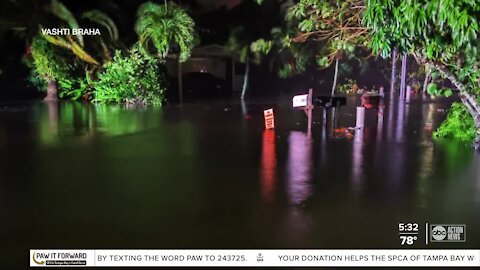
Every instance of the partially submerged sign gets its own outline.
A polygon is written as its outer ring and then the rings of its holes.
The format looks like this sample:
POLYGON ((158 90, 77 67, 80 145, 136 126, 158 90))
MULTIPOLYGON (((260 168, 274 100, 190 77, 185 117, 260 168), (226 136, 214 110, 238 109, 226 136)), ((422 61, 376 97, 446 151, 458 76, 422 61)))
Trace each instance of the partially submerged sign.
POLYGON ((295 108, 300 107, 304 107, 308 105, 308 101, 309 95, 307 94, 303 94, 305 95, 298 95, 293 97, 293 107, 295 108))
POLYGON ((274 122, 274 116, 273 109, 267 109, 269 110, 264 110, 265 128, 268 129, 273 129, 275 127, 274 122))

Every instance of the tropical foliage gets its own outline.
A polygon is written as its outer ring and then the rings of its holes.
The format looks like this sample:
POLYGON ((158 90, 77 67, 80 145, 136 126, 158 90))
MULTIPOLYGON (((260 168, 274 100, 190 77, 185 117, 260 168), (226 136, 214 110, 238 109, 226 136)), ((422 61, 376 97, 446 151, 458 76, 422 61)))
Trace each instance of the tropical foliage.
POLYGON ((298 43, 292 42, 290 36, 296 34, 296 31, 288 25, 282 28, 276 27, 271 30, 271 45, 268 51, 262 50, 263 53, 267 53, 272 52, 271 63, 272 68, 276 71, 278 76, 283 79, 304 73, 308 68, 315 65, 315 56, 318 49, 318 43, 309 41, 298 43))
POLYGON ((137 20, 135 26, 135 30, 139 36, 139 41, 145 51, 150 52, 151 48, 147 45, 152 44, 159 57, 164 58, 168 55, 174 44, 179 47, 179 61, 184 62, 189 58, 196 41, 195 32, 195 24, 192 18, 181 8, 172 3, 163 5, 158 4, 151 2, 147 2, 139 7, 137 14, 137 20))
POLYGON ((165 86, 164 74, 161 69, 161 61, 147 54, 141 53, 138 46, 135 46, 124 56, 121 51, 116 51, 113 60, 105 65, 105 70, 98 75, 99 79, 94 85, 95 93, 94 101, 104 103, 125 103, 148 104, 161 104, 164 98, 165 86))
POLYGON ((335 63, 334 77, 331 94, 335 91, 339 74, 351 72, 352 62, 360 62, 360 66, 366 63, 364 55, 369 54, 367 48, 369 44, 369 33, 367 28, 362 25, 362 15, 365 8, 363 1, 345 0, 341 1, 333 0, 301 0, 294 4, 290 1, 282 1, 286 7, 284 27, 272 29, 273 51, 276 55, 274 61, 278 67, 278 75, 283 78, 302 73, 310 67, 316 65, 324 69, 335 63), (344 59, 350 63, 344 66, 339 62, 344 59))
MULTIPOLYGON (((163 101, 166 84, 164 77, 166 56, 170 53, 179 53, 179 61, 184 61, 189 57, 197 39, 195 33, 193 20, 183 9, 173 3, 159 5, 149 2, 139 6, 136 23, 134 29, 138 32, 140 47, 137 42, 129 51, 126 44, 121 43, 118 29, 113 19, 101 11, 95 9, 82 12, 77 16, 59 0, 47 0, 34 3, 38 11, 30 21, 27 14, 9 18, 10 24, 26 40, 28 47, 24 62, 31 70, 28 80, 41 90, 47 89, 47 100, 56 100, 58 96, 67 99, 85 99, 103 103, 118 102, 159 104, 163 101), (49 28, 62 29, 89 28, 101 28, 101 35, 89 36, 82 36, 80 30, 77 34, 49 35, 49 31, 40 31, 49 28), (152 50, 157 52, 156 56, 149 55, 152 50)), ((7 6, 13 10, 31 10, 21 9, 21 5, 16 2, 7 6)))
POLYGON ((60 52, 56 50, 53 46, 44 39, 38 36, 34 38, 30 48, 31 54, 33 61, 33 67, 35 72, 38 76, 46 81, 61 81, 67 77, 72 68, 66 60, 62 57, 60 52))
POLYGON ((29 82, 40 90, 47 91, 47 82, 54 82, 58 87, 58 95, 62 98, 66 98, 76 100, 81 98, 90 90, 90 86, 88 82, 88 77, 84 72, 82 77, 82 71, 77 63, 69 61, 72 57, 69 52, 63 51, 54 46, 38 35, 33 41, 30 48, 30 56, 26 56, 24 59, 24 63, 32 69, 28 78, 27 78, 29 82))
MULTIPOLYGON (((476 0, 421 0, 415 1, 403 0, 300 0, 287 12, 287 22, 295 27, 297 34, 289 39, 294 42, 302 42, 313 40, 321 44, 317 57, 317 63, 321 66, 328 66, 335 61, 335 74, 338 69, 338 62, 345 54, 354 53, 358 47, 370 49, 376 54, 388 59, 394 50, 400 53, 413 55, 419 64, 426 67, 427 73, 438 73, 444 78, 450 80, 460 93, 461 100, 474 123, 477 130, 480 130, 480 106, 477 99, 480 94, 480 72, 478 68, 479 57, 478 50, 480 46, 478 16, 480 9, 476 0)), ((429 84, 427 75, 423 86, 430 94, 447 96, 452 95, 451 89, 438 87, 434 82, 429 84)), ((457 108, 454 112, 466 112, 457 108)), ((332 93, 335 88, 335 78, 332 93)))
MULTIPOLYGON (((80 34, 78 34, 73 37, 70 35, 63 36, 57 35, 53 36, 43 33, 42 36, 49 42, 55 45, 69 50, 80 59, 89 64, 100 65, 100 62, 90 53, 86 51, 85 46, 84 37, 80 34)), ((49 10, 54 15, 61 21, 60 27, 64 22, 72 29, 79 28, 79 24, 77 20, 70 10, 62 3, 57 0, 52 0, 49 10)), ((118 32, 114 23, 107 15, 97 10, 84 12, 83 17, 106 27, 109 31, 111 38, 115 39, 114 33, 118 32)), ((106 46, 103 40, 99 37, 102 46, 106 49, 106 46)), ((41 24, 39 28, 44 28, 41 24)))
POLYGON ((429 83, 427 87, 427 91, 430 95, 435 96, 444 96, 449 97, 453 95, 453 93, 451 89, 445 88, 440 88, 437 84, 433 83, 429 83))
POLYGON ((358 91, 358 86, 356 81, 352 79, 347 79, 344 84, 339 84, 338 88, 338 92, 340 93, 349 94, 356 94, 357 89, 358 91))
POLYGON ((365 7, 363 1, 345 0, 341 1, 337 0, 300 0, 297 4, 291 7, 287 16, 290 20, 294 19, 298 21, 298 26, 299 34, 292 41, 303 42, 310 38, 319 41, 324 41, 326 44, 326 50, 325 55, 321 56, 319 62, 320 65, 327 66, 334 62, 337 56, 347 52, 354 53, 355 47, 360 46, 367 47, 369 43, 368 34, 368 29, 362 25, 362 14, 365 7))
POLYGON ((469 114, 467 108, 461 103, 454 103, 451 108, 448 114, 446 119, 437 130, 433 134, 435 138, 439 138, 444 139, 452 138, 467 141, 471 141, 475 138, 477 134, 475 126, 473 119, 469 114))
POLYGON ((335 61, 335 66, 334 79, 332 87, 332 96, 336 88, 339 68, 339 61, 347 55, 356 53, 356 47, 368 47, 370 36, 367 28, 362 25, 362 15, 365 8, 364 4, 362 0, 301 0, 291 7, 287 15, 287 19, 293 21, 298 21, 297 28, 299 32, 292 40, 295 42, 303 42, 309 39, 322 42, 322 46, 317 55, 317 64, 322 67, 328 67, 335 61))
POLYGON ((250 70, 251 58, 255 58, 255 62, 260 63, 261 55, 257 52, 264 50, 269 51, 271 47, 271 43, 262 39, 255 40, 254 35, 247 29, 243 26, 236 26, 231 30, 227 41, 226 46, 231 53, 235 55, 243 63, 245 63, 245 73, 241 95, 241 99, 245 98, 249 83, 250 70))
POLYGON ((401 52, 413 54, 419 63, 425 64, 436 70, 445 78, 451 81, 460 93, 460 97, 466 109, 473 118, 476 129, 480 131, 480 107, 478 103, 478 97, 480 93, 480 72, 478 68, 480 57, 477 50, 480 44, 478 16, 480 8, 476 0, 426 0, 410 1, 404 0, 400 1, 366 0, 366 10, 364 16, 365 25, 369 28, 372 36, 372 49, 384 57, 388 56, 395 47, 401 52))

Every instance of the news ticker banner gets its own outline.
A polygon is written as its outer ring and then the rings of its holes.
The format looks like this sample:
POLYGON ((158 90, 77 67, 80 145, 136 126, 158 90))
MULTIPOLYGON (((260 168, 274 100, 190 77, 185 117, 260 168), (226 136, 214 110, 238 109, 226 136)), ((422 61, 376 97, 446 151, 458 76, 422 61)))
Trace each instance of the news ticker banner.
POLYGON ((30 267, 37 267, 480 267, 480 250, 465 249, 461 250, 417 249, 397 250, 295 250, 207 250, 200 250, 30 250, 30 267))

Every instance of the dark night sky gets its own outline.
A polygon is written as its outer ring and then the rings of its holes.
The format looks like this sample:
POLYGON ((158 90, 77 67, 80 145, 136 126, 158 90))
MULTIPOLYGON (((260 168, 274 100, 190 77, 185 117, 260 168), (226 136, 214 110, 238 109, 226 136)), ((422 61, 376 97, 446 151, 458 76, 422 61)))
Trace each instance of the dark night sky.
POLYGON ((211 8, 216 8, 225 5, 229 8, 231 8, 239 4, 243 0, 199 0, 199 2, 203 5, 204 5, 210 9, 211 8))

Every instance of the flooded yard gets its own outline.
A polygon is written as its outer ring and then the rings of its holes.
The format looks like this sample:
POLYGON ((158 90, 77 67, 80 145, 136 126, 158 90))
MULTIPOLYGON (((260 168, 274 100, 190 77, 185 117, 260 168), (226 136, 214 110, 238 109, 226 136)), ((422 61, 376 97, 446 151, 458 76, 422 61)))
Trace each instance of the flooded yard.
POLYGON ((244 104, 237 101, 221 101, 178 106, 135 108, 67 102, 58 105, 42 103, 3 104, 0 108, 0 235, 7 266, 27 263, 28 249, 89 248, 105 249, 124 248, 372 248, 400 248, 398 222, 417 222, 423 230, 425 223, 467 224, 466 243, 426 243, 423 232, 412 248, 474 248, 480 244, 480 221, 480 160, 469 145, 458 142, 434 142, 431 135, 444 118, 451 99, 427 98, 419 95, 408 102, 388 101, 382 115, 375 110, 367 110, 364 131, 353 134, 347 128, 355 126, 355 107, 360 104, 360 97, 349 97, 347 104, 334 114, 329 111, 325 116, 321 108, 315 108, 312 132, 308 134, 305 113, 291 108, 290 100, 253 100, 244 104), (274 108, 276 129, 264 131, 263 110, 274 108))

